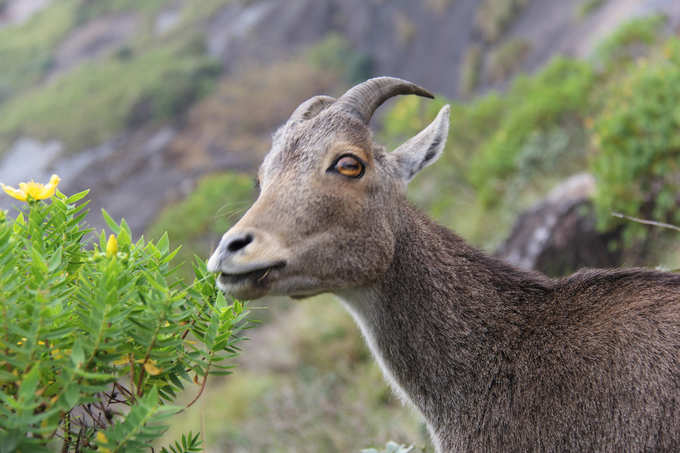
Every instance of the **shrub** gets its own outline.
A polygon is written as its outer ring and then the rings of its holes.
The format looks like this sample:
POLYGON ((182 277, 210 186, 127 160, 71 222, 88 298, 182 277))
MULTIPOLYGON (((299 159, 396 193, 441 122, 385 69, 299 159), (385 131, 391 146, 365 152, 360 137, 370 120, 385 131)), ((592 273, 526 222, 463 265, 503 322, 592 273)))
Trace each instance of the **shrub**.
MULTIPOLYGON (((0 445, 7 451, 47 451, 59 444, 60 451, 138 451, 148 448, 165 430, 163 421, 183 408, 169 405, 186 384, 197 383, 201 394, 208 376, 228 374, 231 368, 222 361, 236 356, 239 339, 237 333, 245 327, 246 307, 238 301, 228 301, 215 288, 214 277, 206 272, 203 262, 197 258, 194 265, 196 277, 192 285, 186 285, 175 276, 174 251, 170 249, 167 234, 156 242, 140 239, 134 243, 124 219, 118 225, 103 211, 112 233, 107 239, 103 231, 95 245, 85 240, 90 231, 83 226, 87 202, 81 202, 87 191, 68 197, 58 192, 50 201, 38 201, 30 197, 14 219, 2 212, 0 220, 0 310, 0 445)), ((169 449, 175 451, 199 451, 198 436, 190 433, 169 449)), ((18 198, 25 198, 25 192, 8 190, 18 198)), ((50 194, 33 190, 41 199, 50 194)))
MULTIPOLYGON (((606 95, 607 102, 599 115, 594 119, 593 138, 596 153, 592 161, 592 170, 597 178, 598 188, 595 201, 601 227, 608 227, 615 223, 609 212, 616 211, 629 215, 676 222, 680 222, 680 212, 677 208, 680 182, 680 111, 677 100, 680 96, 680 40, 672 39, 667 43, 660 56, 650 63, 646 60, 640 60, 619 83, 612 85, 606 95)), ((645 229, 638 223, 626 223, 626 238, 630 239, 644 235, 645 229)))
POLYGON ((506 41, 497 48, 492 51, 489 56, 489 72, 492 80, 496 82, 504 81, 520 69, 523 63, 531 50, 531 44, 522 38, 514 38, 506 41))
POLYGON ((484 38, 488 42, 494 42, 502 35, 506 28, 517 16, 527 4, 529 0, 482 0, 475 18, 476 23, 484 38))
POLYGON ((641 53, 661 36, 668 18, 664 15, 653 15, 646 17, 638 18, 630 21, 622 25, 613 33, 599 44, 596 49, 595 54, 597 61, 605 66, 610 66, 617 62, 626 62, 637 53, 641 53))
MULTIPOLYGON (((409 193, 413 199, 439 221, 455 229, 471 241, 488 247, 502 239, 518 211, 532 203, 557 180, 586 167, 585 152, 586 137, 584 121, 590 111, 590 99, 592 90, 598 80, 590 64, 558 57, 536 74, 516 78, 505 93, 491 93, 466 104, 452 103, 450 135, 441 163, 424 170, 429 175, 415 180, 409 193), (467 212, 460 216, 461 209, 467 212)), ((385 117, 383 140, 393 147, 421 130, 434 116, 445 100, 421 101, 414 97, 405 97, 396 101, 385 117)))
POLYGON ((567 120, 575 118, 579 121, 588 108, 590 91, 594 78, 592 69, 588 64, 557 57, 535 76, 517 78, 504 98, 501 120, 493 133, 485 140, 470 161, 469 179, 475 187, 479 189, 483 203, 492 203, 503 190, 505 181, 517 168, 517 158, 534 132, 546 131, 560 125, 567 120))

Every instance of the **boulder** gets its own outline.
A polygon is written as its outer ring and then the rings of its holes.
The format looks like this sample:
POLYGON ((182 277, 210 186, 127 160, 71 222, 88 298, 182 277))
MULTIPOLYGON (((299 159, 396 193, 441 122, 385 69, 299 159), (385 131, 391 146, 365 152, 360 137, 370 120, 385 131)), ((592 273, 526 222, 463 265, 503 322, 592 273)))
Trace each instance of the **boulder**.
POLYGON ((537 270, 552 276, 565 275, 584 267, 613 267, 620 264, 622 257, 619 249, 613 246, 620 234, 619 230, 604 232, 598 231, 591 198, 595 189, 595 181, 591 174, 580 173, 569 178, 553 189, 545 199, 519 216, 509 236, 498 249, 495 255, 521 268, 537 270))

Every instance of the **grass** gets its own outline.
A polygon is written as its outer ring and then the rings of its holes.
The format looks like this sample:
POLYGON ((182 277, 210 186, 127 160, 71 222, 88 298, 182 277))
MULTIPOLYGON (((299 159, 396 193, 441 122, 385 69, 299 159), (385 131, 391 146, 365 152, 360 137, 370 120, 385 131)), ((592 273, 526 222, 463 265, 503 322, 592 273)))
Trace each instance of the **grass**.
POLYGON ((52 52, 59 42, 73 26, 76 7, 76 0, 62 0, 53 4, 33 17, 26 24, 15 26, 10 26, 0 29, 0 59, 2 66, 0 73, 0 104, 16 94, 37 83, 49 69, 52 62, 52 52))
POLYGON ((75 151, 107 141, 131 122, 172 118, 195 98, 200 96, 208 90, 219 69, 213 61, 205 57, 184 54, 181 50, 162 48, 128 59, 110 58, 105 61, 85 63, 66 75, 50 83, 15 97, 0 107, 0 135, 11 136, 22 134, 42 139, 58 139, 64 142, 68 150, 75 151))
POLYGON ((53 4, 23 25, 0 30, 0 59, 3 63, 3 70, 0 74, 0 155, 19 134, 62 141, 69 152, 77 152, 111 139, 132 124, 175 119, 183 115, 190 105, 210 91, 222 68, 218 62, 206 57, 196 25, 217 9, 232 0, 191 1, 183 5, 182 22, 171 35, 160 38, 153 35, 153 18, 160 9, 171 3, 167 0, 152 0, 140 3, 132 0, 117 0, 97 2, 81 2, 74 0, 64 0, 53 4), (86 62, 46 83, 42 79, 50 69, 53 53, 61 40, 77 25, 99 17, 131 10, 145 18, 145 24, 126 47, 115 55, 102 60, 86 62))

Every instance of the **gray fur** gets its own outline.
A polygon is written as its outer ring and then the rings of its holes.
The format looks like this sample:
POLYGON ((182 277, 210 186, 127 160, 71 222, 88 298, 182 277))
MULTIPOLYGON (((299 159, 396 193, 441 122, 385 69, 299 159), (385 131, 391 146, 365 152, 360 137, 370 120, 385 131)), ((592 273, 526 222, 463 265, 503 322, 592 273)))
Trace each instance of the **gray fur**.
POLYGON ((638 269, 581 271, 567 278, 555 279, 518 269, 478 251, 413 208, 406 200, 404 178, 438 158, 447 136, 447 113, 444 108, 432 125, 391 154, 375 144, 363 118, 332 103, 304 121, 290 122, 275 135, 272 149, 259 169, 262 191, 252 208, 225 236, 208 264, 211 271, 220 272, 219 287, 239 298, 250 299, 272 294, 304 297, 328 291, 340 297, 359 324, 386 377, 404 401, 414 406, 427 422, 438 452, 680 451, 680 275, 638 269), (348 178, 332 171, 333 159, 350 152, 366 162, 366 171, 362 178, 348 178), (228 244, 249 234, 253 239, 247 246, 231 252, 228 244))

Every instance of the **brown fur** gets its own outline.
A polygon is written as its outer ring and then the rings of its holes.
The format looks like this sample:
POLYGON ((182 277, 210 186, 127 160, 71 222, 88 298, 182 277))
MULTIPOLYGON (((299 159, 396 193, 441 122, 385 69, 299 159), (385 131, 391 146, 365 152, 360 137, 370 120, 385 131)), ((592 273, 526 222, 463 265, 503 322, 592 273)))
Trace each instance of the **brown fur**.
POLYGON ((540 275, 520 271, 474 250, 450 232, 428 221, 408 206, 399 214, 402 226, 392 266, 380 283, 374 303, 362 307, 364 319, 371 319, 378 348, 396 372, 396 380, 428 420, 443 451, 680 451, 680 276, 638 269, 582 271, 566 279, 552 280, 540 275))
POLYGON ((220 287, 238 297, 255 298, 267 294, 306 296, 326 291, 337 294, 357 320, 370 347, 395 391, 424 415, 439 452, 550 451, 680 451, 680 275, 638 269, 616 270, 585 270, 562 280, 520 270, 487 256, 410 207, 403 192, 407 182, 420 168, 433 162, 442 151, 448 129, 448 110, 444 109, 431 126, 390 154, 374 143, 365 124, 324 97, 323 102, 309 102, 314 114, 302 110, 274 136, 273 148, 260 169, 262 193, 251 209, 225 236, 209 263, 211 270, 221 272, 220 287), (367 164, 364 177, 352 180, 327 170, 335 158, 353 148, 367 164), (249 236, 243 248, 229 247, 249 236))

